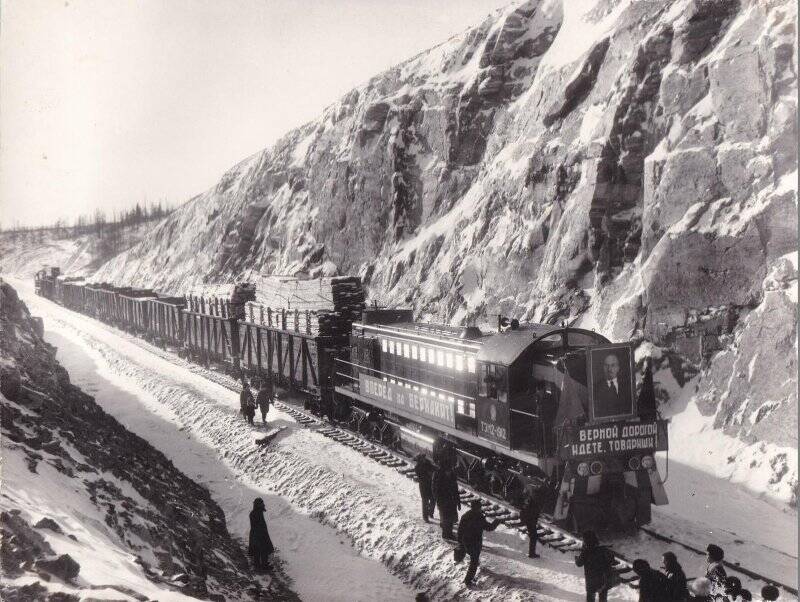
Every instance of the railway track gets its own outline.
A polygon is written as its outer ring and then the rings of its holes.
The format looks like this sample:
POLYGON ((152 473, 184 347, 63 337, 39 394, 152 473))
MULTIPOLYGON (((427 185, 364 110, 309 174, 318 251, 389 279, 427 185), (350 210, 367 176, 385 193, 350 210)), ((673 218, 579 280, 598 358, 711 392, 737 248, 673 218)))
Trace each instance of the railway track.
MULTIPOLYGON (((317 417, 296 404, 288 401, 274 401, 275 407, 291 416, 299 424, 351 448, 383 465, 394 469, 405 477, 417 481, 411 459, 396 450, 390 449, 345 427, 317 417)), ((503 500, 479 491, 462 482, 459 488, 461 502, 467 504, 476 499, 480 500, 485 515, 492 519, 499 519, 501 523, 527 536, 527 530, 521 523, 518 510, 503 500)), ((205 378, 237 394, 242 390, 238 382, 230 376, 187 360, 170 351, 165 350, 117 328, 139 347, 205 378)), ((584 543, 580 537, 554 524, 546 517, 539 520, 539 542, 562 553, 579 551, 584 543)), ((634 587, 638 585, 638 577, 632 570, 632 559, 610 547, 614 555, 614 567, 619 583, 634 587)), ((725 561, 725 566, 759 583, 774 585, 797 598, 798 592, 796 588, 767 577, 738 564, 725 561)), ((704 557, 704 551, 668 536, 660 534, 648 527, 640 527, 640 532, 644 533, 655 542, 673 544, 704 557)))

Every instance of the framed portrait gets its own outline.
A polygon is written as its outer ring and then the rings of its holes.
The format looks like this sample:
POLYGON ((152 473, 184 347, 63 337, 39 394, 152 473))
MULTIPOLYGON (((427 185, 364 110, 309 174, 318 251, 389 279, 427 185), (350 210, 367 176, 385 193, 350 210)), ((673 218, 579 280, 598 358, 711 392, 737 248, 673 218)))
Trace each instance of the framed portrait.
POLYGON ((629 343, 621 343, 589 348, 587 373, 589 377, 588 389, 590 393, 590 421, 614 420, 629 417, 636 413, 635 367, 632 348, 629 343))

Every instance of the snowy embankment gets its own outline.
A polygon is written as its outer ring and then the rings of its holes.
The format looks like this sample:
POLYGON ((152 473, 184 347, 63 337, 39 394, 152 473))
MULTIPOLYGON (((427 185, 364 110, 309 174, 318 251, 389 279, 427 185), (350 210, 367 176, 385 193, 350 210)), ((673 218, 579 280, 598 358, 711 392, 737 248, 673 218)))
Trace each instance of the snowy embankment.
MULTIPOLYGON (((466 566, 452 563, 452 545, 442 541, 435 525, 426 525, 420 521, 417 486, 393 470, 380 465, 312 431, 302 429, 281 412, 270 413, 270 420, 289 425, 285 432, 265 450, 254 443, 255 438, 263 435, 263 429, 249 427, 238 416, 237 395, 186 369, 192 366, 166 361, 144 343, 40 299, 30 299, 45 320, 48 328, 89 348, 101 367, 118 385, 136 394, 144 411, 155 412, 216 453, 236 481, 276 494, 289 501, 294 510, 336 530, 364 557, 381 563, 388 571, 416 590, 424 590, 438 599, 523 600, 581 600, 583 588, 580 570, 573 565, 573 555, 545 549, 542 558, 535 561, 525 558, 526 543, 516 531, 501 528, 487 537, 477 589, 473 592, 461 586, 466 566)), ((274 538, 288 575, 294 579, 294 586, 302 596, 296 575, 310 569, 307 564, 291 567, 290 562, 306 562, 303 549, 292 555, 277 531, 274 538)), ((345 578, 348 600, 373 600, 375 592, 362 592, 345 578)), ((612 599, 634 599, 634 592, 621 586, 615 590, 612 599)), ((164 452, 170 454, 180 453, 182 443, 175 437, 164 452)), ((202 481, 204 475, 187 470, 202 481)))
POLYGON ((120 230, 110 229, 106 232, 75 235, 53 229, 38 231, 16 232, 0 232, 0 269, 5 272, 12 273, 25 278, 32 278, 35 272, 45 266, 60 267, 62 273, 72 276, 89 276, 97 266, 107 261, 114 256, 136 244, 152 231, 155 223, 143 223, 123 226, 120 230))
POLYGON ((28 312, 8 283, 0 281, 0 403, 2 411, 2 453, 3 475, 0 508, 2 582, 0 594, 4 600, 60 600, 99 599, 136 600, 239 599, 260 589, 279 599, 297 599, 278 579, 253 579, 242 546, 228 532, 224 515, 207 490, 186 476, 146 440, 130 432, 97 405, 91 397, 72 384, 66 371, 56 362, 54 349, 42 341, 28 312))

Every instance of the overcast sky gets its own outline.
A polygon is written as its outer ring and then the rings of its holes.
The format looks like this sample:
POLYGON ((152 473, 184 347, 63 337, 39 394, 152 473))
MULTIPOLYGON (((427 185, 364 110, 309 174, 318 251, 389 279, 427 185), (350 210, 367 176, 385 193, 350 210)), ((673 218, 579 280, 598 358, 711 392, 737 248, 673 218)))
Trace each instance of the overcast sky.
POLYGON ((315 117, 327 105, 373 75, 468 28, 508 0, 2 0, 0 16, 0 225, 51 223, 102 207, 109 214, 143 200, 181 202, 213 185, 227 168, 270 144, 288 130, 315 117))

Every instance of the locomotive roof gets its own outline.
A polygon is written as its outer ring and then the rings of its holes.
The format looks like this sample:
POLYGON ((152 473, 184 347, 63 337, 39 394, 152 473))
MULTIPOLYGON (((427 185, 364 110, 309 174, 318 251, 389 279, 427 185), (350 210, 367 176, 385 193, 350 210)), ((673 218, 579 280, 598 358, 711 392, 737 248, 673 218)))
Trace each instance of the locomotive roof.
POLYGON ((445 344, 468 346, 475 348, 492 333, 482 333, 476 329, 470 331, 469 336, 461 336, 465 331, 465 327, 458 327, 420 322, 396 322, 388 324, 368 324, 360 325, 364 328, 376 330, 390 336, 402 338, 406 337, 421 338, 435 341, 445 344))
POLYGON ((512 364, 536 339, 561 329, 557 326, 544 324, 524 324, 520 329, 510 330, 500 333, 495 333, 484 341, 477 355, 479 361, 508 365, 512 364))

